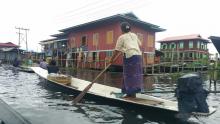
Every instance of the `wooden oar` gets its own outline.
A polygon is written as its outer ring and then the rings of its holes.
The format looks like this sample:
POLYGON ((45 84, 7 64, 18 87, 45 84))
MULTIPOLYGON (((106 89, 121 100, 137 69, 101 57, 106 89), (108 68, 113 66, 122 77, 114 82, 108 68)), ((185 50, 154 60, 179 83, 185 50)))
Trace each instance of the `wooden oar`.
MULTIPOLYGON (((105 69, 100 72, 98 76, 96 76, 96 78, 82 91, 73 101, 74 104, 77 104, 83 97, 88 91, 99 77, 110 67, 111 63, 107 65, 105 69)), ((117 59, 119 55, 120 55, 122 54, 117 54, 117 55, 114 60, 116 60, 117 59)))

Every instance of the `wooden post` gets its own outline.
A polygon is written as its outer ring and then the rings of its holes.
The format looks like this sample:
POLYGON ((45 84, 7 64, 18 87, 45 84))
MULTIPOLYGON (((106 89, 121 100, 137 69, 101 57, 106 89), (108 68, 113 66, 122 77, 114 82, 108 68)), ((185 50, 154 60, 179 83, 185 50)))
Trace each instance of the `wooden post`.
POLYGON ((62 48, 61 51, 61 60, 60 58, 61 62, 60 60, 61 64, 61 68, 62 66, 62 48))
POLYGON ((216 82, 218 74, 217 70, 216 70, 218 67, 218 53, 216 53, 215 56, 215 68, 213 74, 213 79, 215 87, 216 87, 216 82))
POLYGON ((105 61, 104 65, 105 67, 103 68, 106 68, 107 63, 106 65, 106 58, 105 60, 104 63, 105 61))
POLYGON ((179 45, 177 43, 176 47, 177 45, 176 50, 177 48, 177 66, 178 64, 177 68, 177 72, 179 72, 179 45))
POLYGON ((215 69, 219 68, 218 67, 218 53, 216 53, 215 56, 215 69))
POLYGON ((146 65, 145 56, 144 52, 142 52, 142 59, 144 71, 144 73, 147 73, 146 65))
POLYGON ((147 71, 148 65, 146 63, 145 68, 145 73, 147 73, 147 71))
POLYGON ((175 48, 172 48, 171 57, 171 64, 170 69, 170 73, 172 73, 173 58, 174 56, 173 57, 174 49, 175 48))
POLYGON ((184 70, 184 58, 185 56, 183 51, 182 56, 182 73, 184 70))
POLYGON ((152 66, 152 74, 154 74, 154 63, 152 66))
POLYGON ((165 69, 166 65, 164 64, 163 69, 165 74, 166 69, 165 71, 166 67, 165 69))
POLYGON ((159 63, 158 69, 159 67, 158 73, 160 73, 161 65, 159 63))

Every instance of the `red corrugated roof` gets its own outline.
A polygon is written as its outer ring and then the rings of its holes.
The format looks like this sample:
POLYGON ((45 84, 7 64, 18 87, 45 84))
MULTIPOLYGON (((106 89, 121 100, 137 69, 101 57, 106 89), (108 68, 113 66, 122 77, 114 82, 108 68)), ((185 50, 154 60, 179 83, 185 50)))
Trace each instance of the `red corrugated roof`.
POLYGON ((19 46, 14 44, 10 42, 6 42, 8 43, 0 43, 0 47, 19 47, 19 46))
POLYGON ((161 26, 159 26, 146 22, 142 21, 137 18, 137 16, 132 13, 127 13, 125 14, 118 14, 111 16, 107 17, 92 21, 82 24, 74 26, 60 30, 58 31, 62 32, 67 33, 74 30, 77 30, 90 27, 94 27, 100 24, 106 23, 107 22, 111 22, 112 24, 112 21, 117 20, 122 22, 123 21, 128 21, 129 23, 131 22, 135 24, 136 26, 138 25, 148 30, 153 30, 151 31, 158 32, 166 30, 159 27, 161 26))
POLYGON ((172 37, 168 37, 158 41, 156 42, 165 42, 176 41, 180 41, 195 40, 201 40, 209 42, 208 41, 208 40, 203 38, 198 34, 193 34, 189 35, 178 36, 172 37))

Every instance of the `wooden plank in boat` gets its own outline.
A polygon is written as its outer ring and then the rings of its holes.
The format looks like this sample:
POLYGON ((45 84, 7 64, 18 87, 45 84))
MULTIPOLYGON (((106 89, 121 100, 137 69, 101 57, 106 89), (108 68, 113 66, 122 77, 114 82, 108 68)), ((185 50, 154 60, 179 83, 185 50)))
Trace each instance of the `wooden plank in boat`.
POLYGON ((150 100, 139 98, 130 98, 126 97, 128 98, 121 98, 126 100, 129 101, 136 102, 142 104, 153 105, 155 105, 153 106, 162 104, 164 103, 160 101, 150 100))
POLYGON ((111 92, 110 94, 112 95, 113 94, 116 98, 124 100, 130 102, 142 104, 147 105, 154 105, 152 106, 160 105, 164 103, 165 102, 157 100, 142 98, 138 93, 137 96, 135 98, 129 97, 123 97, 123 94, 121 93, 111 92))

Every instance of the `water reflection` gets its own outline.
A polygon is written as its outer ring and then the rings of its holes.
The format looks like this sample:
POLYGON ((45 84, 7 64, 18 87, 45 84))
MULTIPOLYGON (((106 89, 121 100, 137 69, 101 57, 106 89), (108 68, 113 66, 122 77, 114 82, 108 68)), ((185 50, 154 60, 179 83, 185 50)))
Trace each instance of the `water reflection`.
POLYGON ((209 90, 217 91, 217 82, 220 78, 220 75, 219 70, 211 70, 213 71, 209 71, 209 90))

